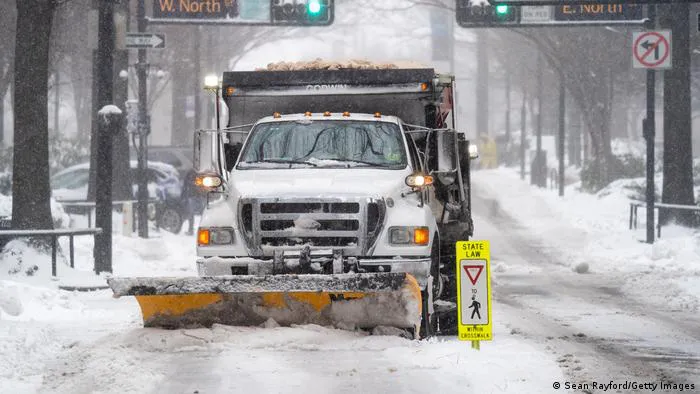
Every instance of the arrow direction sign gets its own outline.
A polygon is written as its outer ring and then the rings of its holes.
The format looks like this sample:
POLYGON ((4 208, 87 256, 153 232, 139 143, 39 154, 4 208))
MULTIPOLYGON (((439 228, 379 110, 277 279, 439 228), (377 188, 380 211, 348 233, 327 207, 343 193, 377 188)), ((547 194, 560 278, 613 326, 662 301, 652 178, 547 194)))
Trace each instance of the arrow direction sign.
POLYGON ((672 64, 671 55, 671 32, 666 30, 658 31, 636 32, 633 35, 633 66, 636 68, 659 69, 665 69, 670 68, 672 64))
POLYGON ((127 33, 126 36, 125 47, 133 49, 160 49, 165 48, 165 34, 161 33, 127 33))

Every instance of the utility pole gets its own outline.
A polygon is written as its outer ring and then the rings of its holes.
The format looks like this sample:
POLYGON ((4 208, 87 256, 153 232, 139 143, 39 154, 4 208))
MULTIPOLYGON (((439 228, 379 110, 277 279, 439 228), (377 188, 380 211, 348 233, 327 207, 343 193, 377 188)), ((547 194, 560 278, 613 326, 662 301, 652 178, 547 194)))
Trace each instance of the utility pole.
MULTIPOLYGON (((145 48, 138 48, 138 61, 136 65, 138 81, 138 126, 137 130, 139 142, 137 149, 138 155, 138 191, 137 195, 138 203, 137 207, 138 235, 142 238, 148 238, 148 214, 147 207, 148 201, 147 178, 147 137, 150 131, 150 124, 147 112, 147 72, 149 66, 146 59, 147 53, 145 48)), ((145 0, 138 0, 137 11, 137 29, 139 33, 144 33, 146 29, 145 0)))
POLYGON ((99 21, 97 59, 97 81, 98 85, 97 94, 97 108, 101 108, 106 105, 112 104, 113 98, 113 66, 114 60, 113 56, 114 50, 114 6, 111 1, 101 0, 99 4, 99 21))
POLYGON ((487 32, 479 31, 477 34, 477 63, 476 100, 477 104, 476 115, 477 137, 482 134, 490 136, 489 127, 489 80, 489 62, 488 53, 487 32))
POLYGON ((546 186, 546 159, 542 151, 542 110, 543 92, 542 57, 540 52, 538 51, 536 66, 537 72, 536 83, 538 108, 536 122, 536 151, 535 158, 531 166, 531 184, 533 184, 541 187, 546 186), (542 182, 543 178, 545 182, 542 182))
POLYGON ((96 235, 93 251, 95 262, 94 267, 97 274, 104 272, 112 272, 112 200, 113 141, 114 137, 123 131, 122 118, 122 111, 114 105, 106 105, 99 111, 98 128, 98 154, 101 159, 96 170, 96 205, 95 226, 102 229, 102 233, 96 235))
POLYGON ((564 74, 561 70, 559 73, 559 127, 558 150, 559 169, 558 174, 558 180, 559 196, 564 196, 565 162, 565 148, 566 106, 565 104, 566 100, 566 92, 564 78, 564 74))
POLYGON ((523 94, 520 118, 521 125, 520 126, 521 130, 520 141, 520 176, 521 180, 525 180, 525 159, 526 127, 526 120, 527 113, 526 109, 527 97, 527 90, 523 89, 523 94))
POLYGON ((511 121, 510 117, 511 107, 511 79, 510 72, 506 71, 506 78, 505 82, 506 98, 505 125, 505 144, 506 162, 507 166, 511 164, 511 153, 510 149, 511 143, 511 121))
POLYGON ((87 201, 95 201, 96 177, 96 170, 101 159, 98 154, 99 128, 96 115, 100 109, 113 103, 114 81, 113 75, 115 40, 114 13, 114 3, 107 0, 100 0, 96 3, 98 8, 98 27, 97 48, 93 52, 92 113, 90 148, 90 164, 87 201))
POLYGON ((201 127, 201 114, 202 110, 201 99, 201 93, 202 89, 201 86, 202 82, 201 73, 201 55, 199 42, 201 42, 201 26, 195 26, 195 36, 193 48, 194 74, 194 87, 193 91, 194 99, 194 129, 198 131, 201 127))

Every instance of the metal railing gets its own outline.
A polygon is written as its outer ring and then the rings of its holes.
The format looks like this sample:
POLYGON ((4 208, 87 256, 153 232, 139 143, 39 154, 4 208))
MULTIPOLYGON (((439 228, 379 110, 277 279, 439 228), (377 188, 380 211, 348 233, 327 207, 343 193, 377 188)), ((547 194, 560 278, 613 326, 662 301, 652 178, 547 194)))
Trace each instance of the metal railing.
MULTIPOLYGON (((694 205, 669 204, 667 203, 654 203, 654 209, 655 207, 659 213, 661 209, 676 210, 687 210, 695 212, 696 220, 700 221, 700 206, 694 205)), ((638 217, 638 209, 641 207, 647 207, 645 202, 633 200, 630 203, 629 230, 637 229, 638 217)), ((662 225, 659 220, 656 220, 657 226, 657 237, 661 237, 661 229, 662 225)))

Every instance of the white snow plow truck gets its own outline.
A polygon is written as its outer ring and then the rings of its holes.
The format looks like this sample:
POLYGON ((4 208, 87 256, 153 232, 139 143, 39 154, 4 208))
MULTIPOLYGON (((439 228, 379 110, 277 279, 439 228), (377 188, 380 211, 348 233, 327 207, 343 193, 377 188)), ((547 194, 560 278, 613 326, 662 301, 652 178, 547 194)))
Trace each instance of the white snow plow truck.
POLYGON ((470 207, 469 160, 477 155, 463 135, 454 130, 454 78, 428 69, 358 69, 225 72, 220 88, 225 105, 220 110, 225 128, 197 131, 195 139, 196 184, 209 192, 197 235, 198 277, 112 278, 108 281, 116 296, 136 296, 141 307, 145 325, 172 328, 218 324, 239 325, 261 325, 271 318, 279 324, 318 324, 353 329, 397 329, 414 337, 423 337, 453 329, 456 322, 454 268, 455 241, 468 239, 473 231, 470 207))

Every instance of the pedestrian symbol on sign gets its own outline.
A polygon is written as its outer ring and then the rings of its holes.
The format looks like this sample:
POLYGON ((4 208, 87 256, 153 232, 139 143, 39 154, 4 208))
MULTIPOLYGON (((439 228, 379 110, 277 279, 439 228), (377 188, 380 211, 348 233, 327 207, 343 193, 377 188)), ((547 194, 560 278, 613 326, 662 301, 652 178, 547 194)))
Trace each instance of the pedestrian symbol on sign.
POLYGON ((481 316, 479 310, 481 308, 481 304, 477 301, 476 302, 475 296, 472 296, 472 303, 469 307, 470 309, 474 308, 473 309, 471 316, 471 319, 475 319, 474 318, 475 313, 478 317, 478 319, 481 319, 481 316))

